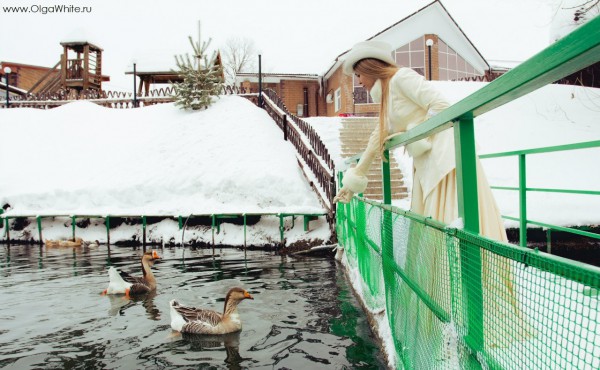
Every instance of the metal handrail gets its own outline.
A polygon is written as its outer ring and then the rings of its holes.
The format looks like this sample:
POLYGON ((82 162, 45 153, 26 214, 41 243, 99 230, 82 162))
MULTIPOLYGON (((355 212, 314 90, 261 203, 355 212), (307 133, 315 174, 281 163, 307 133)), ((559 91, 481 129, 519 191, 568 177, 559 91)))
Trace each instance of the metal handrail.
POLYGON ((566 232, 595 239, 600 239, 600 234, 581 231, 574 228, 560 226, 529 219, 527 216, 527 209, 526 192, 545 192, 569 194, 592 195, 600 195, 600 191, 592 190, 557 189, 547 188, 532 188, 526 186, 526 177, 525 164, 527 155, 539 154, 595 148, 600 147, 600 140, 584 142, 562 145, 534 148, 521 150, 497 153, 492 153, 478 156, 482 159, 511 157, 515 156, 519 157, 519 187, 497 186, 491 186, 492 189, 500 190, 519 191, 520 207, 520 217, 502 216, 505 219, 519 222, 520 235, 519 236, 519 244, 524 247, 527 246, 527 224, 536 225, 551 230, 566 232))
MULTIPOLYGON (((382 158, 389 157, 389 150, 408 144, 453 127, 456 165, 458 216, 464 221, 464 228, 461 233, 477 235, 480 229, 479 218, 474 122, 474 118, 519 98, 531 92, 595 63, 600 60, 600 16, 597 16, 560 40, 495 80, 412 129, 393 137, 386 141, 382 158)), ((472 276, 481 276, 484 266, 482 251, 479 247, 467 243, 464 248, 469 248, 469 253, 461 253, 461 280, 470 284, 470 288, 466 293, 468 312, 466 312, 468 332, 464 339, 474 354, 485 349, 482 327, 484 327, 483 318, 483 284, 481 280, 473 280, 472 276)), ((382 175, 384 183, 384 203, 391 204, 389 166, 382 166, 382 175)), ((383 234, 383 250, 393 248, 393 234, 383 234)), ((391 217, 383 218, 384 230, 392 230, 391 217)), ((519 154, 520 171, 525 169, 525 154, 519 154)), ((346 160, 345 164, 351 164, 364 154, 361 153, 346 160)), ((525 207, 521 206, 520 220, 527 220, 525 207)), ((526 240, 525 229, 521 229, 520 240, 526 240)), ((520 197, 520 204, 525 205, 526 199, 523 192, 520 197)), ((519 187, 526 188, 522 182, 519 187)))

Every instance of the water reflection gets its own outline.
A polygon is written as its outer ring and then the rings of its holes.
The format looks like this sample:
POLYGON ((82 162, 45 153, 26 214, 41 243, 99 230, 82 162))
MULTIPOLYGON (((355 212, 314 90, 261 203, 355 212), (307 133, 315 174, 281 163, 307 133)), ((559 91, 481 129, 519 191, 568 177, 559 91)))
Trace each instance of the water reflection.
POLYGON ((221 335, 197 335, 185 333, 181 334, 183 342, 189 344, 188 350, 193 351, 209 351, 214 350, 219 351, 224 351, 226 355, 224 361, 228 369, 236 370, 243 368, 241 364, 245 359, 239 354, 240 340, 240 332, 221 335))
POLYGON ((147 295, 130 298, 120 295, 100 296, 108 281, 108 265, 124 271, 139 271, 142 248, 106 246, 90 249, 49 249, 37 246, 4 246, 0 251, 0 367, 12 369, 63 368, 103 368, 120 369, 143 368, 294 368, 384 368, 363 313, 350 291, 343 273, 332 259, 282 256, 270 252, 229 249, 198 249, 169 247, 158 249, 162 259, 154 271, 158 290, 147 295), (171 337, 169 303, 170 299, 178 299, 189 305, 222 311, 225 293, 233 286, 244 287, 256 299, 238 307, 244 330, 227 336, 183 336, 174 341, 171 337))
POLYGON ((140 304, 144 307, 148 319, 156 321, 160 321, 160 311, 154 303, 154 299, 156 296, 156 290, 145 294, 128 297, 122 294, 113 294, 105 295, 110 302, 110 307, 107 313, 111 316, 117 315, 124 316, 127 309, 140 304))

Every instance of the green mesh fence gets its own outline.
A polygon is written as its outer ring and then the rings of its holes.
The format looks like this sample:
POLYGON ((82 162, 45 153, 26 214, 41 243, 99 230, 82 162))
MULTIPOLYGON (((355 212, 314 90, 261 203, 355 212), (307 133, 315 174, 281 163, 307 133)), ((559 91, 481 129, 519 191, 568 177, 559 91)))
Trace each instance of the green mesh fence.
POLYGON ((393 207, 355 198, 349 205, 340 205, 337 213, 338 241, 345 250, 345 257, 350 267, 358 270, 362 281, 362 293, 369 309, 386 308, 399 368, 416 369, 600 369, 600 269, 533 250, 492 241, 465 231, 449 228, 435 221, 393 207))

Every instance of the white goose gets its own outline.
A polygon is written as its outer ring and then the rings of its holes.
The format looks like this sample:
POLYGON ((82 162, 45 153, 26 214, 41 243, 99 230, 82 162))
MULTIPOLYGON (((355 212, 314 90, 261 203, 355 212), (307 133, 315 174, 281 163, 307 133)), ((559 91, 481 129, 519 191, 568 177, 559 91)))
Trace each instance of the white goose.
POLYGON ((103 294, 124 294, 127 296, 147 293, 156 289, 156 280, 152 272, 151 268, 154 264, 155 260, 160 259, 159 254, 155 251, 143 253, 141 261, 143 276, 141 277, 135 277, 123 272, 119 272, 115 267, 111 266, 108 271, 109 277, 109 287, 103 291, 103 294))
POLYGON ((246 290, 236 287, 229 290, 225 299, 224 310, 222 314, 215 311, 181 305, 175 300, 170 300, 170 306, 171 328, 183 333, 198 334, 226 334, 242 330, 242 323, 237 308, 238 304, 245 299, 254 299, 246 290))

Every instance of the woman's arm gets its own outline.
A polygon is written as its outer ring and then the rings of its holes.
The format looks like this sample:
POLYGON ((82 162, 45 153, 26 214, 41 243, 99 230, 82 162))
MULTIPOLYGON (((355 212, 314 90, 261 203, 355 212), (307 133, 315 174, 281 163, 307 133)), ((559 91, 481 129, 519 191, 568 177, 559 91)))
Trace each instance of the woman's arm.
POLYGON ((367 147, 356 166, 347 170, 344 175, 342 182, 343 182, 343 186, 334 199, 335 202, 349 203, 354 194, 363 193, 366 188, 368 183, 367 174, 372 163, 376 157, 379 151, 379 128, 377 124, 370 137, 367 147))

